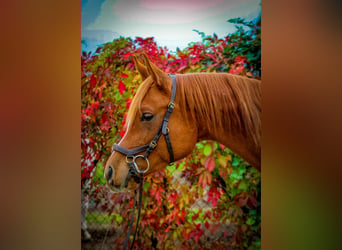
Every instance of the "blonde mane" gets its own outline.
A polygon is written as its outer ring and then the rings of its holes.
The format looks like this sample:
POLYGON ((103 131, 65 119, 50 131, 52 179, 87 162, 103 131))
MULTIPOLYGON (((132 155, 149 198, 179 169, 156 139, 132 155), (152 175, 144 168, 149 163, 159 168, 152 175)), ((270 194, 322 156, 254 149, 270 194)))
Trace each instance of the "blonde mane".
MULTIPOLYGON (((136 93, 132 101, 129 109, 127 115, 127 121, 126 125, 127 125, 131 122, 129 121, 134 121, 136 116, 138 113, 140 109, 140 106, 144 98, 152 85, 153 81, 152 77, 149 76, 142 82, 138 88, 136 93)), ((126 126, 124 129, 128 129, 126 126)))
POLYGON ((177 75, 177 93, 176 101, 179 102, 183 113, 187 114, 201 126, 213 131, 220 129, 242 134, 251 139, 254 144, 260 147, 261 127, 261 121, 260 117, 261 107, 261 82, 255 79, 224 73, 193 73, 189 74, 183 74, 177 75))

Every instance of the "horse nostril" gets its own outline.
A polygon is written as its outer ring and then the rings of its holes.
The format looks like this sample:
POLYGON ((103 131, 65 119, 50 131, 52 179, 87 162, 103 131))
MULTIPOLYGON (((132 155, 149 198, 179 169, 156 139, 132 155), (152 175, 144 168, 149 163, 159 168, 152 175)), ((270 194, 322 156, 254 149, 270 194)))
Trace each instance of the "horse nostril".
POLYGON ((114 172, 112 167, 110 166, 108 166, 108 171, 107 169, 106 177, 107 181, 110 181, 111 180, 113 176, 113 172, 114 172))

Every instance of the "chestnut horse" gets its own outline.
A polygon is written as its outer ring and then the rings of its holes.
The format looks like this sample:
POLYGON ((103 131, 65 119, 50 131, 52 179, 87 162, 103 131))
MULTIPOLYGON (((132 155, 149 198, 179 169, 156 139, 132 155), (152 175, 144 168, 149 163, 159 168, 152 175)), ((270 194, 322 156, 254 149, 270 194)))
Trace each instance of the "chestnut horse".
POLYGON ((214 140, 228 147, 255 168, 261 171, 261 149, 260 145, 261 129, 261 82, 258 80, 226 73, 200 73, 178 74, 174 77, 175 84, 171 77, 156 66, 143 54, 143 62, 138 61, 134 56, 134 61, 143 81, 131 103, 127 116, 127 122, 126 133, 119 143, 115 145, 113 152, 106 163, 105 172, 105 178, 109 186, 113 191, 132 190, 136 188, 137 184, 129 173, 131 161, 134 157, 134 165, 147 175, 165 168, 170 162, 179 160, 190 154, 199 140, 214 140), (157 138, 156 144, 149 148, 140 146, 148 146, 163 125, 166 116, 167 131, 157 138), (135 160, 134 155, 149 150, 147 157, 140 155, 135 160), (173 97, 174 109, 169 112, 170 101, 173 97))

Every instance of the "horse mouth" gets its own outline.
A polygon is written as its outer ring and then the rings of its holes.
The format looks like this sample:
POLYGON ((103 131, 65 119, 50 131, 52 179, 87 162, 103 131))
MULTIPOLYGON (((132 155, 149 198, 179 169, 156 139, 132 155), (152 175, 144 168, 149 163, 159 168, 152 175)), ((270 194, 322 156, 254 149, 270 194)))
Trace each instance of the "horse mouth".
POLYGON ((135 190, 137 186, 137 184, 133 177, 132 176, 128 174, 125 179, 123 183, 119 185, 115 185, 113 180, 111 180, 108 184, 109 188, 115 193, 126 192, 130 192, 135 190))

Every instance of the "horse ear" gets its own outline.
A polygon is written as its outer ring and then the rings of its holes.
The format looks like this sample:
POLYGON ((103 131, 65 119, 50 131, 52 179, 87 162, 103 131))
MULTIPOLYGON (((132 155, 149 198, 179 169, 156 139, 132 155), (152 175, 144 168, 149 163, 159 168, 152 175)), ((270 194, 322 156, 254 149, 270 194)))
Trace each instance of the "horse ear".
POLYGON ((137 57, 133 55, 133 60, 136 67, 136 68, 141 76, 142 78, 142 80, 144 80, 149 76, 148 71, 146 67, 143 63, 139 62, 140 61, 136 58, 137 57))
POLYGON ((145 53, 143 54, 142 55, 144 59, 145 63, 148 72, 150 76, 151 75, 154 81, 158 86, 158 87, 162 88, 164 87, 161 82, 162 82, 161 79, 168 75, 165 74, 165 73, 150 61, 145 53))

